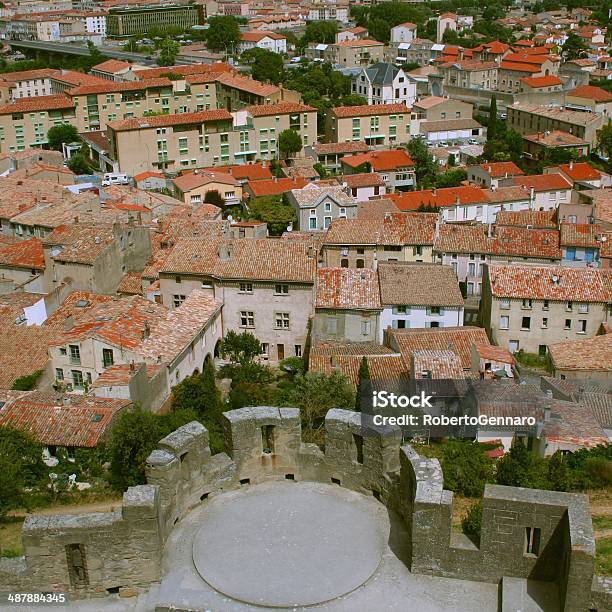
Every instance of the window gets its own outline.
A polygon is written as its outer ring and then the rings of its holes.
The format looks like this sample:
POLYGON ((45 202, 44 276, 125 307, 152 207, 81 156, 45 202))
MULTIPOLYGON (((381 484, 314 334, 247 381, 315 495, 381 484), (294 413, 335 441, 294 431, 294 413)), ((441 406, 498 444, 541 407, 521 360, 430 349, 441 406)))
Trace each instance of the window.
POLYGON ((500 317, 500 329, 508 329, 509 327, 509 316, 505 315, 504 315, 500 317))
POLYGON ((106 368, 113 365, 114 363, 114 357, 113 350, 111 349, 103 348, 102 353, 102 355, 103 367, 106 368))
POLYGON ((579 330, 578 333, 586 333, 587 331, 587 320, 579 320, 578 322, 579 326, 579 330))
POLYGON ((546 317, 545 316, 542 320, 542 328, 546 329, 547 327, 548 329, 548 318, 546 317))
POLYGON ((325 213, 326 212, 331 212, 331 204, 330 202, 326 202, 324 206, 325 213))
POLYGON ((522 302, 522 308, 525 309, 531 309, 532 307, 532 299, 523 299, 522 302))
POLYGON ((432 306, 431 308, 430 306, 429 313, 431 315, 440 315, 441 313, 441 308, 438 306, 432 306))
POLYGON ((525 554, 537 556, 539 552, 541 533, 541 529, 533 527, 525 527, 525 541, 524 552, 525 554))
POLYGON ((346 268, 350 267, 349 266, 349 260, 345 258, 341 259, 341 267, 346 268))
POLYGON ((500 308, 506 310, 510 309, 510 300, 508 299, 502 299, 500 303, 500 308))
POLYGON ((254 320, 254 311, 240 311, 240 319, 242 327, 247 327, 251 328, 255 327, 254 320))
POLYGON ((278 295, 287 295, 289 292, 289 285, 287 284, 276 284, 275 287, 275 294, 278 295))
POLYGON ((76 370, 72 370, 71 372, 72 382, 74 388, 77 389, 83 388, 83 376, 81 371, 76 370))
POLYGON ((581 313, 588 313, 589 311, 589 309, 588 304, 584 303, 582 303, 578 305, 578 312, 581 313))
POLYGON ((360 268, 360 269, 364 268, 365 264, 365 263, 364 259, 357 259, 356 262, 356 268, 360 268))
POLYGON ((240 283, 239 288, 239 292, 242 293, 253 293, 253 287, 252 283, 240 283))
POLYGON ((62 368, 56 368, 55 371, 55 379, 58 381, 63 381, 64 379, 64 372, 62 368))
POLYGON ((61 347, 59 351, 61 353, 59 354, 63 356, 67 355, 67 349, 65 347, 61 347))
POLYGON ((564 329, 569 330, 571 329, 571 325, 572 323, 571 319, 566 319, 565 322, 564 329))
POLYGON ((174 308, 178 308, 185 301, 186 297, 185 295, 181 294, 174 294, 173 297, 173 304, 174 308))
POLYGON ((328 229, 332 221, 332 217, 330 216, 325 216, 324 219, 324 229, 328 229))
POLYGON ((266 357, 270 356, 269 355, 269 343, 261 343, 262 351, 262 353, 261 354, 266 357))
POLYGON ((521 329, 525 330, 529 330, 530 328, 530 317, 522 317, 522 320, 521 329))
POLYGON ((367 336, 370 335, 371 329, 371 322, 369 321, 362 321, 361 324, 361 332, 363 336, 367 336))
POLYGON ((317 228, 317 220, 318 219, 310 217, 312 218, 309 218, 309 229, 312 230, 316 230, 317 228))
POLYGON ((549 310, 549 300, 544 300, 543 303, 542 309, 545 310, 549 310))
POLYGON ((289 329, 290 325, 290 317, 289 313, 281 312, 275 314, 275 329, 289 329))
POLYGON ((568 301, 566 304, 566 310, 568 311, 572 311, 573 309, 573 303, 572 301, 568 301))
POLYGON ((328 317, 326 320, 326 332, 329 334, 334 334, 334 336, 337 332, 337 318, 335 317, 328 317))
POLYGON ((69 345, 70 357, 70 362, 74 364, 79 364, 81 363, 80 356, 80 349, 78 345, 69 345))
POLYGON ((297 344, 295 345, 294 346, 294 352, 296 357, 302 357, 302 345, 298 344, 297 344))

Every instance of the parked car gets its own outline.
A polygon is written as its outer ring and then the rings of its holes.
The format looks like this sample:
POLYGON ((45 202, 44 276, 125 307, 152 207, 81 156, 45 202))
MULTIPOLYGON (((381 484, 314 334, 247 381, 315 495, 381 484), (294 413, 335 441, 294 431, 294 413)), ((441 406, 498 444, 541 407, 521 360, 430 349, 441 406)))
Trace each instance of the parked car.
POLYGON ((129 176, 124 173, 105 173, 103 177, 102 184, 103 186, 116 185, 129 185, 129 176))

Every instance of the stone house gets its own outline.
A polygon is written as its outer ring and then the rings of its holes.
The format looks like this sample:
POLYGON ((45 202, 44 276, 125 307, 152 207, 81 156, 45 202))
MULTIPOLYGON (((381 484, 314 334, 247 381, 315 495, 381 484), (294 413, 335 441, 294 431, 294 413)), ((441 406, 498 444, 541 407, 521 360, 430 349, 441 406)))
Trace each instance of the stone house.
POLYGON ((545 356, 549 345, 564 341, 594 337, 601 324, 609 320, 611 301, 609 271, 590 268, 571 268, 563 266, 539 266, 514 264, 490 264, 484 267, 480 311, 481 321, 493 343, 509 349, 512 354, 520 350, 545 356))
POLYGON ((549 354, 553 375, 557 378, 565 380, 574 380, 580 384, 586 380, 607 385, 612 381, 612 334, 606 333, 587 339, 565 341, 549 345, 549 354))
POLYGON ((514 184, 525 189, 530 191, 530 198, 533 202, 533 209, 541 211, 556 209, 561 204, 569 203, 571 199, 572 185, 561 174, 544 174, 540 175, 518 176, 514 178, 514 184))
POLYGON ((20 241, 10 244, 0 246, 0 283, 10 282, 14 288, 27 286, 29 291, 35 291, 44 292, 45 286, 42 278, 44 273, 45 265, 42 243, 38 237, 20 241))
POLYGON ((216 191, 224 200, 226 206, 236 205, 240 203, 242 199, 242 187, 241 183, 229 174, 224 174, 220 172, 208 172, 196 170, 192 173, 184 174, 172 180, 177 197, 182 200, 188 206, 195 208, 204 202, 206 194, 210 191, 216 191))
POLYGON ((402 69, 390 63, 380 62, 362 69, 351 77, 351 90, 353 94, 363 96, 369 105, 381 104, 404 104, 411 108, 416 99, 416 84, 410 80, 402 69))
POLYGON ((207 294, 223 304, 222 325, 224 334, 229 330, 251 332, 261 341, 263 350, 262 359, 277 362, 287 357, 302 355, 308 342, 314 298, 314 282, 316 267, 316 250, 308 242, 270 239, 228 240, 207 240, 186 238, 178 241, 159 272, 161 301, 170 308, 177 308, 194 289, 204 289, 207 294))
POLYGON ((470 182, 487 189, 495 189, 506 186, 513 186, 513 177, 524 175, 524 172, 517 165, 512 162, 490 162, 477 165, 469 166, 465 168, 470 182))
POLYGON ((355 219, 337 220, 332 223, 323 240, 321 248, 321 259, 325 267, 364 268, 375 270, 380 262, 390 261, 409 262, 432 262, 432 248, 436 231, 437 215, 432 213, 400 214, 387 213, 382 219, 355 219))
POLYGON ((343 218, 352 219, 356 217, 357 211, 357 199, 340 186, 320 187, 310 184, 300 189, 292 189, 287 195, 289 203, 296 211, 299 229, 311 231, 320 230, 327 230, 334 220, 343 218))
POLYGON ((384 330, 388 328, 399 329, 443 327, 459 327, 463 325, 464 305, 456 274, 451 267, 434 264, 399 262, 385 262, 378 265, 382 311, 380 318, 381 333, 378 340, 382 343, 384 330))
POLYGON ((313 343, 331 340, 339 340, 353 342, 376 342, 380 336, 379 327, 379 316, 382 309, 377 272, 373 270, 348 268, 317 268, 316 287, 315 312, 313 323, 313 343))
POLYGON ((362 174, 364 166, 369 167, 371 171, 377 172, 385 184, 388 192, 412 190, 416 187, 416 174, 414 162, 404 149, 395 149, 391 150, 378 150, 360 154, 343 157, 341 161, 344 174, 362 174))
POLYGON ((70 225, 60 225, 43 240, 45 271, 45 283, 49 292, 69 278, 73 289, 113 294, 125 273, 142 269, 151 255, 150 229, 134 224, 75 223, 70 225))
POLYGON ((604 249, 609 238, 609 233, 603 232, 599 226, 592 224, 569 223, 560 222, 560 243, 562 251, 563 263, 574 267, 585 266, 596 266, 601 265, 600 256, 600 252, 604 249))

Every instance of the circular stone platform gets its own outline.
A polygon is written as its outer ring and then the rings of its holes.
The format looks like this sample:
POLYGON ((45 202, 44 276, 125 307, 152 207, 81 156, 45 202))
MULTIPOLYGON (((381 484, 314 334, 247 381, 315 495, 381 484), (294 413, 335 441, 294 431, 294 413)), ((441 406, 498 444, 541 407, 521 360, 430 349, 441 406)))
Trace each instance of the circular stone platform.
POLYGON ((228 596, 244 602, 273 607, 286 607, 310 605, 324 602, 349 593, 367 581, 377 569, 383 553, 387 536, 372 515, 357 502, 358 494, 333 486, 311 486, 307 483, 274 482, 242 489, 236 494, 225 494, 208 502, 202 525, 196 533, 193 544, 193 561, 201 577, 215 589, 228 596))

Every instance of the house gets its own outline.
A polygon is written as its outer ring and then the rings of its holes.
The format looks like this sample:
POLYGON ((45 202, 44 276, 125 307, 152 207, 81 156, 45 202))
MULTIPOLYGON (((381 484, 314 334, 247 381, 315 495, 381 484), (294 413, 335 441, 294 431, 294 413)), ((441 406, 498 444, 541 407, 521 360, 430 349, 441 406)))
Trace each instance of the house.
POLYGON ((436 230, 438 215, 429 213, 400 213, 396 211, 372 218, 340 219, 333 221, 323 239, 321 247, 321 259, 324 267, 336 267, 376 269, 379 262, 432 262, 432 247, 436 230))
POLYGON ((390 43, 401 43, 403 42, 407 43, 411 42, 417 38, 417 25, 410 22, 406 22, 391 28, 390 35, 390 43))
POLYGON ((540 175, 519 176, 514 178, 514 184, 525 189, 530 195, 533 204, 532 209, 542 211, 551 210, 559 207, 560 204, 569 203, 571 198, 572 184, 560 174, 544 174, 540 175))
POLYGON ((251 198, 260 198, 274 196, 279 196, 290 191, 295 189, 300 190, 309 183, 306 179, 296 176, 289 178, 279 178, 275 177, 268 179, 257 180, 248 182, 243 185, 244 192, 251 198))
POLYGON ((513 367, 515 363, 515 359, 507 349, 488 344, 474 344, 471 349, 472 363, 472 371, 479 374, 481 379, 494 378, 514 378, 513 367))
POLYGON ((340 186, 320 187, 313 185, 306 185, 304 188, 291 190, 288 195, 288 201, 296 211, 299 229, 311 231, 316 230, 327 230, 334 219, 345 218, 355 218, 357 213, 357 200, 340 186))
POLYGON ((367 28, 359 26, 355 26, 355 27, 340 31, 336 34, 335 43, 347 41, 352 41, 366 39, 370 36, 367 28))
MULTIPOLYGON (((92 67, 90 71, 92 75, 96 76, 103 79, 119 82, 124 81, 133 81, 137 78, 133 71, 133 66, 128 62, 115 59, 110 59, 92 67)), ((143 68, 139 66, 138 68, 143 68)))
MULTIPOLYGON (((109 438, 112 427, 123 410, 129 406, 130 402, 123 399, 100 398, 73 394, 61 394, 34 391, 8 401, 0 409, 0 425, 9 426, 29 432, 35 440, 43 446, 45 459, 55 458, 59 449, 65 449, 68 459, 74 459, 74 450, 79 449, 87 449, 95 447, 109 438)), ((56 465, 57 461, 50 464, 56 465)))
POLYGON ((563 87, 563 82, 558 76, 552 75, 546 75, 542 76, 529 76, 520 78, 520 93, 535 93, 554 92, 561 91, 563 87))
POLYGON ((307 241, 295 241, 275 239, 221 240, 197 238, 184 238, 178 240, 159 270, 160 291, 162 302, 170 307, 178 308, 194 289, 204 289, 208 295, 223 303, 222 316, 223 330, 250 331, 262 342, 262 359, 278 362, 289 356, 301 356, 308 340, 309 321, 313 310, 313 292, 317 261, 315 248, 307 241))
POLYGON ((247 32, 242 32, 240 36, 239 49, 240 53, 256 48, 264 49, 279 54, 287 53, 287 39, 284 35, 269 31, 251 31, 247 32))
POLYGON ((150 233, 147 227, 132 224, 74 223, 69 225, 61 225, 43 239, 45 285, 49 292, 69 279, 74 290, 80 289, 102 293, 114 293, 124 274, 129 271, 142 270, 151 253, 150 233))
POLYGON ((524 171, 511 161, 507 162, 492 162, 469 166, 466 169, 469 181, 477 185, 488 189, 492 188, 496 189, 503 186, 511 186, 514 184, 512 179, 516 176, 524 175, 524 171))
POLYGON ((388 191, 401 191, 414 188, 416 184, 415 164, 403 148, 393 150, 380 150, 343 157, 341 161, 344 175, 353 174, 361 174, 364 167, 369 168, 380 175, 386 186, 388 191))
POLYGON ((350 141, 348 142, 342 142, 320 143, 314 144, 311 148, 317 163, 321 163, 327 170, 335 173, 339 171, 341 167, 340 161, 344 155, 368 152, 369 147, 364 141, 358 141, 354 142, 350 141))
POLYGON ((573 184, 578 183, 582 185, 589 185, 597 188, 601 187, 602 174, 588 162, 577 162, 571 161, 566 164, 561 164, 557 167, 553 168, 545 168, 544 173, 554 172, 558 172, 573 184))
POLYGON ((512 354, 520 350, 545 356, 549 345, 563 341, 594 337, 602 323, 608 321, 611 298, 609 271, 590 268, 574 268, 553 265, 548 266, 512 264, 491 264, 484 267, 481 306, 481 318, 492 342, 509 349, 512 354))
POLYGON ((410 80, 404 71, 393 64, 384 62, 380 62, 363 68, 359 72, 351 76, 351 92, 364 97, 369 105, 386 104, 404 104, 410 108, 416 99, 416 84, 410 80))
POLYGON ((450 31, 458 31, 458 18, 457 14, 447 12, 441 14, 436 18, 437 36, 436 40, 440 43, 445 41, 443 40, 445 32, 450 31))
POLYGON ((383 196, 387 193, 385 183, 379 174, 375 172, 367 172, 365 173, 341 175, 338 179, 342 186, 347 189, 354 198, 359 202, 367 200, 373 197, 383 196))
POLYGON ((336 43, 330 46, 332 54, 332 63, 336 64, 343 68, 353 68, 367 66, 374 63, 383 61, 385 45, 381 42, 369 39, 359 39, 357 40, 350 40, 336 43))
POLYGON ((167 181, 163 173, 146 171, 147 172, 140 173, 132 177, 137 188, 141 190, 161 190, 167 188, 167 181))
POLYGON ((242 186, 239 181, 229 174, 225 174, 218 172, 209 172, 196 170, 192 173, 184 174, 172 180, 176 195, 179 199, 183 200, 186 205, 196 208, 205 201, 206 194, 209 192, 217 192, 223 199, 226 206, 238 205, 242 199, 242 186))
POLYGON ((608 386, 612 378, 612 334, 607 333, 587 339, 564 341, 549 345, 549 357, 554 376, 566 380, 575 380, 579 383, 584 381, 598 382, 608 386))
POLYGON ((560 222, 560 240, 563 256, 563 264, 570 265, 574 267, 585 266, 596 266, 601 265, 600 258, 600 251, 604 249, 607 241, 610 239, 610 232, 603 232, 600 226, 591 224, 560 222))
POLYGON ((456 274, 450 267, 434 264, 399 262, 381 262, 378 267, 382 310, 380 317, 380 325, 381 331, 379 340, 383 342, 383 333, 386 328, 396 329, 438 327, 459 327, 463 325, 464 301, 460 291, 456 274), (427 277, 427 283, 422 281, 427 277))
POLYGON ((399 209, 405 211, 415 211, 420 208, 441 209, 442 217, 445 221, 454 221, 477 220, 484 222, 488 217, 485 213, 485 209, 488 203, 488 199, 482 188, 471 186, 456 187, 427 190, 420 190, 388 195, 399 209))
POLYGON ((523 136, 523 147, 524 155, 536 160, 540 159, 544 159, 547 153, 557 149, 561 149, 573 153, 579 158, 587 157, 591 148, 587 141, 572 134, 558 130, 553 130, 541 133, 526 135, 523 136))
POLYGON ((410 138, 410 109, 404 104, 395 103, 393 104, 372 104, 357 106, 350 106, 336 107, 330 110, 326 118, 326 135, 329 142, 366 142, 369 146, 378 145, 389 145, 407 142, 410 138))
POLYGON ((565 96, 565 107, 570 110, 585 111, 598 114, 603 116, 606 123, 612 116, 612 93, 601 88, 591 85, 584 85, 567 92, 565 96))
POLYGON ((17 289, 42 292, 46 291, 42 276, 44 275, 45 263, 42 242, 37 237, 9 244, 0 246, 0 283, 9 290, 17 289))
POLYGON ((317 268, 316 285, 315 312, 313 323, 313 342, 339 340, 353 342, 376 342, 379 338, 379 316, 382 309, 377 272, 373 270, 348 268, 317 268))

